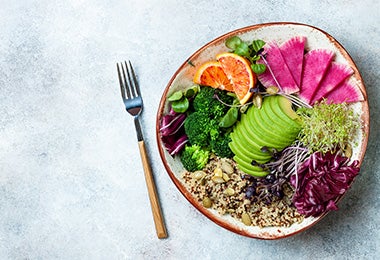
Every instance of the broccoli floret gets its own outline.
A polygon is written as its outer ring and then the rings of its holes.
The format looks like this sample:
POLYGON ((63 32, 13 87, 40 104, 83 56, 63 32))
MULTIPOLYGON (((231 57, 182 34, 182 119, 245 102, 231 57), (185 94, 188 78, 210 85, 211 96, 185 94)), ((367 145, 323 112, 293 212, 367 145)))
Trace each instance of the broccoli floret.
POLYGON ((190 144, 195 145, 199 145, 200 147, 204 147, 209 145, 209 140, 215 138, 219 132, 218 127, 218 123, 216 120, 212 119, 200 111, 196 111, 188 115, 184 123, 184 128, 190 144))
POLYGON ((201 87, 199 92, 196 96, 193 102, 193 106, 195 111, 201 112, 212 118, 218 118, 224 115, 229 107, 222 103, 232 104, 234 98, 228 95, 226 91, 223 91, 209 87, 201 87), (217 95, 217 99, 215 95, 217 95))
POLYGON ((231 141, 230 135, 226 133, 227 134, 222 134, 218 136, 215 140, 211 140, 211 150, 218 156, 224 158, 232 158, 234 155, 229 146, 229 144, 231 141))
POLYGON ((209 158, 209 151, 205 150, 203 150, 200 146, 196 145, 192 145, 192 146, 187 145, 180 155, 180 159, 185 169, 191 172, 203 169, 207 163, 209 158))

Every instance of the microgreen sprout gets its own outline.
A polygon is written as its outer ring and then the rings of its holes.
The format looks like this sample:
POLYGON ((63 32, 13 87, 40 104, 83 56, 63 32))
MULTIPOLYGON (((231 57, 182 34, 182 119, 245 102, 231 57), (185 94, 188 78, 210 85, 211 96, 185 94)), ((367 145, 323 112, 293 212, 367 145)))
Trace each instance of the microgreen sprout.
POLYGON ((302 128, 299 134, 299 140, 305 144, 310 150, 314 152, 318 151, 324 153, 330 151, 334 152, 345 149, 348 144, 352 143, 360 124, 359 118, 350 107, 346 103, 334 104, 329 104, 325 99, 314 105, 313 109, 303 108, 298 108, 297 113, 301 116, 302 128))
POLYGON ((257 63, 258 60, 260 60, 262 51, 263 51, 263 47, 266 43, 264 41, 259 39, 257 40, 253 40, 250 44, 244 41, 240 38, 238 36, 234 36, 229 38, 228 38, 225 43, 226 46, 231 49, 234 53, 243 57, 244 57, 250 61, 252 71, 256 73, 257 74, 261 74, 266 71, 266 66, 263 64, 257 63))
POLYGON ((297 171, 300 164, 308 158, 310 154, 308 149, 300 142, 296 141, 293 145, 286 148, 280 152, 275 149, 264 146, 261 151, 271 153, 274 160, 264 164, 260 164, 253 160, 251 164, 261 167, 271 173, 264 178, 253 178, 251 187, 247 188, 246 196, 257 201, 263 201, 268 204, 277 198, 281 198, 284 194, 284 186, 289 180, 292 175, 297 175, 297 171), (255 190, 251 190, 253 186, 255 190))

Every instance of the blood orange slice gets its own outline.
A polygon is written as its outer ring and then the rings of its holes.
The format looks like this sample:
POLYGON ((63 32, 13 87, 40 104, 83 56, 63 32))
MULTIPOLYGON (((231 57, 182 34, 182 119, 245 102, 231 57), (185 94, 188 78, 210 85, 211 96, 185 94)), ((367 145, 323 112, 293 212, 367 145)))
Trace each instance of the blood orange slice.
POLYGON ((251 97, 253 93, 249 90, 254 87, 257 81, 256 76, 252 71, 249 62, 244 58, 236 54, 226 52, 228 53, 222 53, 217 55, 217 59, 221 65, 225 73, 232 83, 234 91, 241 104, 245 104, 251 97))
POLYGON ((234 91, 234 90, 231 83, 229 79, 225 73, 220 63, 216 61, 211 61, 203 64, 199 67, 195 74, 193 79, 194 83, 202 85, 229 91, 234 91))

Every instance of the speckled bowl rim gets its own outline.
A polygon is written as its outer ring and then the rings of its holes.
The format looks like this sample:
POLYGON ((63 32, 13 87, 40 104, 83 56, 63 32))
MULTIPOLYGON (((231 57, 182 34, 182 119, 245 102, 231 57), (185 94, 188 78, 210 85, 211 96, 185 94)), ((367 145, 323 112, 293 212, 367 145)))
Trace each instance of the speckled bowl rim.
MULTIPOLYGON (((242 34, 262 28, 270 26, 279 26, 283 25, 305 27, 318 31, 325 35, 329 40, 340 52, 354 71, 354 75, 357 80, 358 86, 363 93, 364 99, 361 103, 362 114, 361 119, 363 123, 362 128, 363 134, 362 139, 362 143, 358 157, 359 161, 359 166, 362 164, 367 146, 369 135, 370 122, 369 121, 369 110, 368 99, 365 85, 361 75, 355 63, 349 54, 341 44, 336 39, 326 32, 314 26, 302 23, 286 22, 275 22, 271 23, 256 24, 231 31, 218 37, 206 44, 195 52, 179 67, 170 80, 163 93, 159 105, 156 118, 156 136, 159 153, 165 168, 169 176, 175 185, 182 194, 195 208, 212 221, 218 225, 237 234, 253 238, 271 240, 283 238, 295 235, 313 226, 329 213, 328 212, 318 217, 311 220, 310 223, 290 233, 282 234, 279 227, 279 233, 277 234, 262 232, 256 234, 251 232, 243 227, 234 224, 224 218, 205 208, 199 203, 176 176, 166 159, 165 155, 166 151, 162 142, 159 130, 160 126, 160 122, 165 108, 166 98, 169 91, 178 74, 188 66, 191 61, 211 46, 219 43, 227 38, 238 34, 242 34)), ((339 198, 341 200, 346 193, 339 198)))

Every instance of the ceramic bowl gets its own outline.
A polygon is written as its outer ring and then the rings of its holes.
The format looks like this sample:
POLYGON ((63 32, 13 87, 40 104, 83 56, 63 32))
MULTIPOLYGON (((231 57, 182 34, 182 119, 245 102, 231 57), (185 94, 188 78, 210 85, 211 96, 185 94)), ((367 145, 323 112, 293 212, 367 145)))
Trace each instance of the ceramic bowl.
POLYGON ((362 125, 361 130, 357 137, 358 146, 353 149, 353 159, 358 159, 361 165, 364 156, 367 144, 369 132, 369 110, 365 85, 357 67, 348 53, 337 40, 327 33, 315 27, 303 24, 281 22, 283 23, 271 23, 254 25, 239 29, 225 34, 213 40, 199 49, 182 64, 170 80, 164 91, 160 102, 156 120, 156 127, 158 147, 162 161, 171 179, 178 189, 193 206, 212 221, 220 226, 238 234, 249 237, 261 239, 277 239, 287 237, 296 234, 309 228, 322 219, 326 214, 315 218, 311 217, 305 218, 303 222, 294 224, 289 227, 271 227, 261 228, 254 226, 246 226, 239 221, 227 215, 222 216, 213 210, 207 209, 200 204, 185 187, 181 179, 181 173, 183 173, 184 169, 179 159, 170 155, 165 149, 160 137, 159 128, 160 122, 163 115, 168 112, 169 106, 166 99, 168 95, 182 88, 191 86, 194 73, 198 65, 210 60, 215 60, 215 56, 219 53, 228 51, 225 45, 225 40, 232 36, 237 35, 242 39, 246 41, 250 41, 254 39, 260 39, 267 41, 275 40, 280 43, 294 36, 302 35, 307 37, 306 49, 313 49, 317 48, 330 49, 336 53, 335 61, 349 65, 353 69, 354 73, 350 80, 359 87, 364 96, 365 101, 356 103, 353 106, 356 112, 361 113, 362 125))

